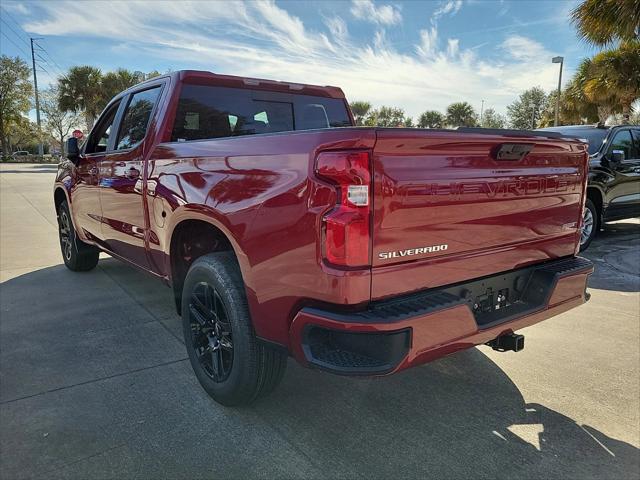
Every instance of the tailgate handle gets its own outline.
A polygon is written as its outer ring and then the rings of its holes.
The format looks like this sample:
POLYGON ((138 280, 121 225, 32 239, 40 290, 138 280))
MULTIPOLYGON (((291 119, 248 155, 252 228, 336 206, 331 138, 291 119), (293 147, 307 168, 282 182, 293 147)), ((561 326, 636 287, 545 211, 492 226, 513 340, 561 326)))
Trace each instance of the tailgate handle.
POLYGON ((492 155, 495 160, 502 161, 521 161, 533 148, 535 144, 525 143, 503 143, 493 148, 492 155))

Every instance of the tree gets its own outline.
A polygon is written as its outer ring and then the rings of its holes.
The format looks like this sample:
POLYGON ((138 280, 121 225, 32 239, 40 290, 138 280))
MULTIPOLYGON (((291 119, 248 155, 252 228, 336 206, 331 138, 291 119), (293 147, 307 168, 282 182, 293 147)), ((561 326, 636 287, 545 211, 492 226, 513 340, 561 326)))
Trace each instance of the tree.
POLYGON ((0 56, 0 135, 3 155, 10 155, 9 134, 12 126, 21 121, 28 112, 30 108, 30 99, 33 91, 32 86, 29 80, 30 76, 30 70, 27 64, 18 57, 13 58, 5 55, 0 56))
POLYGON ((364 125, 364 122, 371 109, 371 103, 364 101, 356 101, 350 104, 351 110, 353 114, 356 125, 360 126, 364 125))
POLYGON ((432 110, 423 112, 419 117, 418 122, 418 127, 423 128, 442 128, 444 124, 444 117, 441 113, 437 111, 432 110))
POLYGON ((472 106, 467 102, 457 102, 447 106, 446 117, 446 124, 452 127, 462 126, 469 127, 474 127, 477 123, 477 116, 472 106))
POLYGON ((413 128, 414 126, 412 117, 406 117, 404 120, 404 127, 409 128, 413 128))
POLYGON ((71 131, 81 123, 81 117, 76 113, 67 111, 60 109, 58 101, 59 95, 57 88, 53 87, 41 93, 40 102, 40 107, 45 119, 44 125, 47 132, 60 143, 60 151, 64 152, 64 141, 71 131))
POLYGON ((8 143, 12 146, 14 150, 24 150, 35 151, 40 140, 43 136, 38 130, 37 125, 29 120, 28 118, 21 116, 13 122, 12 122, 10 130, 8 133, 8 143))
POLYGON ((100 112, 109 102, 109 101, 119 93, 145 80, 145 74, 141 72, 132 72, 122 68, 120 68, 113 72, 108 72, 103 75, 100 82, 100 112))
POLYGON ((637 40, 640 35, 640 0, 585 0, 571 12, 572 23, 576 26, 578 33, 584 40, 597 46, 605 46, 619 41, 623 42, 637 40))
POLYGON ((102 74, 99 68, 88 66, 76 66, 70 68, 68 73, 58 80, 59 98, 58 100, 60 109, 73 112, 84 112, 87 131, 91 129, 96 118, 104 106, 103 94, 101 92, 101 88, 102 74))
POLYGON ((404 125, 404 110, 400 108, 382 106, 380 109, 372 111, 369 116, 366 123, 369 124, 373 121, 373 125, 383 127, 398 127, 404 125))
POLYGON ((572 120, 568 123, 593 123, 597 121, 604 123, 609 116, 620 111, 620 108, 613 92, 607 91, 592 91, 593 96, 589 99, 585 93, 585 86, 591 77, 592 67, 592 60, 588 58, 584 58, 580 63, 574 75, 565 88, 563 98, 561 98, 561 116, 563 111, 567 111, 567 116, 572 120))
POLYGON ((633 103, 640 97, 640 41, 622 43, 617 49, 603 51, 593 57, 589 71, 589 77, 584 86, 584 94, 590 100, 597 103, 603 98, 610 99, 613 95, 617 100, 617 104, 621 108, 624 123, 629 123, 633 103))
POLYGON ((533 129, 538 128, 540 122, 547 104, 547 97, 544 91, 539 87, 534 87, 523 92, 516 101, 507 106, 507 114, 509 121, 511 127, 517 129, 533 129))
POLYGON ((504 116, 497 113, 495 111, 493 108, 487 108, 483 113, 481 124, 481 127, 486 128, 491 128, 500 129, 505 127, 506 123, 504 116))

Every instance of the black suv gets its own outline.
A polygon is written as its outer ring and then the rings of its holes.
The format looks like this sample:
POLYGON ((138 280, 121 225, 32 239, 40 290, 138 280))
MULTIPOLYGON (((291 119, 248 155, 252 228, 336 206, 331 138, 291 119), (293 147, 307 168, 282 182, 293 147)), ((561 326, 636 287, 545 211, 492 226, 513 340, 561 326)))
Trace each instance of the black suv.
POLYGON ((586 249, 604 222, 619 220, 640 216, 640 125, 628 125, 607 127, 583 125, 544 128, 540 130, 558 132, 568 136, 585 139, 589 142, 590 166, 586 206, 584 212, 581 242, 581 250, 586 249))

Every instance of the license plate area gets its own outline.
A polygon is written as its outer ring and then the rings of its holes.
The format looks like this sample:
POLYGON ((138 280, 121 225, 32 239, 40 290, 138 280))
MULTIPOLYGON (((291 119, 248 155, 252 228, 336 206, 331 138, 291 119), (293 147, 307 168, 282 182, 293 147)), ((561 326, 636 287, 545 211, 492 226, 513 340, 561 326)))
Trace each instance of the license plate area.
POLYGON ((524 269, 474 281, 458 286, 446 288, 445 291, 462 299, 466 302, 480 327, 484 327, 506 320, 510 317, 521 313, 534 307, 536 303, 540 304, 541 298, 534 299, 528 294, 534 269, 524 269))

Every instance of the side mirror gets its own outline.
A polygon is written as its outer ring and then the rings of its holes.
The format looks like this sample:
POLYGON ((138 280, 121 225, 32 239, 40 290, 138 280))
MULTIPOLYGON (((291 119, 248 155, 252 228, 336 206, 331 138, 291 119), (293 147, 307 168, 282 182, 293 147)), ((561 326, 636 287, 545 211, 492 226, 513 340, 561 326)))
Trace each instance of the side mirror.
POLYGON ((80 151, 78 143, 78 139, 74 137, 70 137, 72 138, 67 139, 66 146, 67 153, 66 155, 69 160, 75 164, 79 159, 80 155, 80 151))
POLYGON ((609 163, 610 161, 612 167, 616 167, 621 164, 624 160, 624 150, 613 150, 609 156, 609 163))

